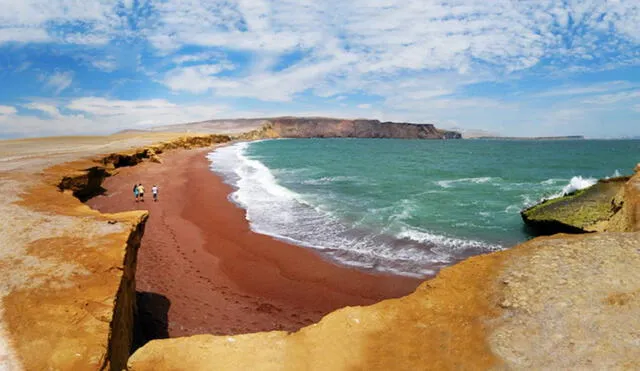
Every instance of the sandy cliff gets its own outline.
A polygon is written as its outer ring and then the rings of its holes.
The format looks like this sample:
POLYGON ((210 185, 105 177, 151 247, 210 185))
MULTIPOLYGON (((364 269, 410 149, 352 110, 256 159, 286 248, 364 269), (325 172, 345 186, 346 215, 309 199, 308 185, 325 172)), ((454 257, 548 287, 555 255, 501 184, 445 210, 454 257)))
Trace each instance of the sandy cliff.
POLYGON ((58 138, 6 141, 0 142, 0 234, 2 238, 0 256, 0 269, 3 278, 0 293, 0 369, 25 370, 49 369, 72 370, 107 369, 119 370, 125 367, 130 352, 135 304, 135 277, 137 252, 147 216, 147 212, 139 211, 111 214, 101 214, 82 204, 77 197, 84 198, 101 191, 100 180, 115 171, 117 166, 124 166, 146 159, 152 159, 154 153, 175 148, 209 145, 226 137, 185 138, 174 134, 147 134, 132 136, 58 138), (113 150, 119 154, 106 155, 113 150))

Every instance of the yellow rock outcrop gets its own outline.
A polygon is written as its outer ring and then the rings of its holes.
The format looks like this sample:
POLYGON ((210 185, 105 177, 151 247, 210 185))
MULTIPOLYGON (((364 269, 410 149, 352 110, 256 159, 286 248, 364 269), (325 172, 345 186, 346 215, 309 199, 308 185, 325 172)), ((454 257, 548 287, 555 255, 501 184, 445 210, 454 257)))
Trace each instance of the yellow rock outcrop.
POLYGON ((225 136, 185 136, 173 134, 146 134, 103 137, 49 138, 0 142, 0 270, 3 278, 0 287, 0 369, 21 370, 59 370, 124 369, 130 352, 135 302, 135 275, 137 251, 148 213, 142 211, 114 214, 100 214, 81 203, 78 198, 89 197, 100 190, 101 178, 116 170, 115 159, 153 159, 153 153, 170 149, 206 146, 230 139, 225 136))

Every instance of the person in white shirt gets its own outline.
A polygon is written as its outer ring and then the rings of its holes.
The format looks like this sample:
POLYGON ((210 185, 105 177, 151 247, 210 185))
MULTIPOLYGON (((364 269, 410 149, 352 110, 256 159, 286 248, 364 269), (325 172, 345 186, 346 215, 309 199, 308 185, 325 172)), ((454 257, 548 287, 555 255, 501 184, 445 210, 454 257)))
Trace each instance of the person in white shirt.
POLYGON ((158 186, 154 184, 152 188, 152 193, 154 202, 157 202, 158 200, 158 186))

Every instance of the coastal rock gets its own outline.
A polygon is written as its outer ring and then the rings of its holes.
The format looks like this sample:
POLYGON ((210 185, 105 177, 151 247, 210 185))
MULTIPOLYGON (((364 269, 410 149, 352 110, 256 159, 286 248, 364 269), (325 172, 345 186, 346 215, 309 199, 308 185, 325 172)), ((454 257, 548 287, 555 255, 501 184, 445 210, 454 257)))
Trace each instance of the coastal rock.
POLYGON ((526 209, 521 212, 522 219, 532 232, 539 235, 550 235, 556 233, 582 233, 608 230, 608 223, 622 208, 624 201, 624 193, 625 185, 631 177, 619 177, 600 180, 592 186, 558 198, 547 200, 526 209))
POLYGON ((137 253, 148 212, 136 211, 103 215, 80 202, 103 191, 100 183, 120 166, 129 166, 134 162, 148 158, 149 148, 153 147, 155 153, 172 148, 188 148, 228 140, 227 136, 186 137, 173 134, 139 134, 105 137, 51 138, 0 142, 0 232, 2 239, 0 258, 0 269, 3 279, 0 285, 0 369, 21 370, 73 370, 124 369, 130 353, 135 305, 135 277, 137 253), (110 155, 99 155, 104 150, 114 152, 110 155))
POLYGON ((274 138, 390 138, 413 139, 462 139, 460 132, 437 129, 433 124, 400 123, 361 119, 352 120, 318 117, 278 117, 274 118, 223 120, 213 120, 195 123, 165 126, 153 128, 154 131, 172 131, 220 133, 225 128, 229 133, 235 132, 234 137, 244 140, 250 140, 274 138), (246 129, 238 131, 238 128, 246 129))
POLYGON ((422 124, 383 122, 376 120, 345 120, 326 118, 285 118, 270 119, 273 131, 283 138, 385 138, 418 139, 460 139, 461 135, 456 132, 446 131, 437 129, 431 124, 422 124))

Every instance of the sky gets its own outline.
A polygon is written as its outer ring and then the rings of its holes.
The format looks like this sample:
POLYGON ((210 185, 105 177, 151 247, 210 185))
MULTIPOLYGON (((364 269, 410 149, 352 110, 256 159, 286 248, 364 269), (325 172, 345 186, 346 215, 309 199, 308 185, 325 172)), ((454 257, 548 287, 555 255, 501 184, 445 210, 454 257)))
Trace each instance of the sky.
POLYGON ((443 128, 473 129, 511 136, 582 135, 599 138, 640 136, 640 3, 636 0, 449 0, 250 0, 220 1, 189 0, 171 1, 149 0, 0 0, 0 138, 111 133, 124 129, 212 119, 292 115, 361 118, 433 124, 443 128))

